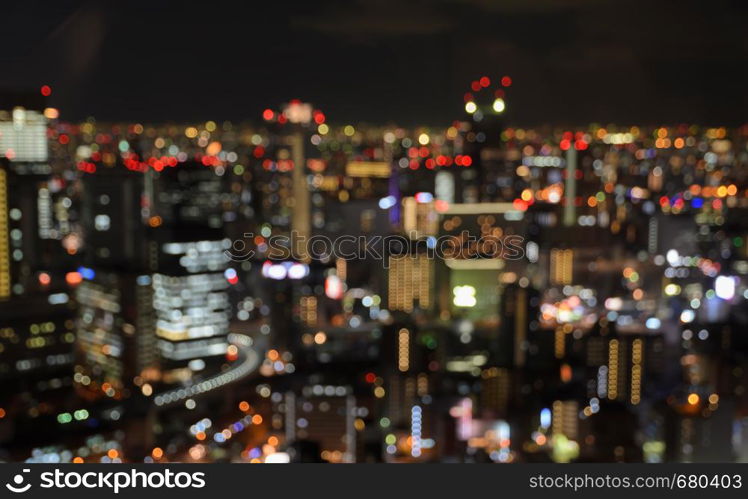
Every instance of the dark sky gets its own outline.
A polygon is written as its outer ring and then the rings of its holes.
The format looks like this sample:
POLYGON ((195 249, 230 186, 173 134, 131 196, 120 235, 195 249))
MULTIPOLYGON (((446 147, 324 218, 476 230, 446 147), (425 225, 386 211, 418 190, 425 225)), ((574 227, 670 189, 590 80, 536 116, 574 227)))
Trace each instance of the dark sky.
POLYGON ((494 78, 508 74, 515 81, 507 98, 512 121, 518 124, 584 124, 590 122, 633 124, 696 122, 703 124, 748 123, 748 2, 742 0, 680 1, 628 0, 431 0, 249 1, 232 4, 208 0, 193 6, 185 1, 156 0, 97 3, 59 0, 55 2, 22 1, 0 9, 0 88, 37 88, 46 83, 53 87, 51 105, 60 108, 63 119, 135 120, 140 121, 259 120, 261 110, 292 98, 306 99, 325 111, 332 123, 359 122, 443 125, 462 116, 462 96, 472 80, 486 74, 494 78))

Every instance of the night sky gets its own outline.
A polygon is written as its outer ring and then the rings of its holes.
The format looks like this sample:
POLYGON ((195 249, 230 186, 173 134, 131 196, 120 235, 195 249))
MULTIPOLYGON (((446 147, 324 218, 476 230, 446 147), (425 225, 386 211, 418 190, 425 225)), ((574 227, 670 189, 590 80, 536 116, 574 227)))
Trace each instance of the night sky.
POLYGON ((324 110, 332 123, 358 122, 445 125, 462 116, 463 96, 474 78, 510 75, 514 83, 507 97, 511 122, 522 125, 607 123, 636 124, 668 124, 684 122, 731 125, 748 122, 748 2, 739 0, 679 1, 629 0, 442 0, 420 1, 396 0, 286 1, 227 3, 208 1, 194 6, 182 1, 153 0, 102 4, 68 1, 44 2, 26 1, 0 7, 0 88, 37 89, 44 84, 52 85, 51 105, 60 108, 62 119, 76 121, 91 116, 103 121, 123 120, 146 122, 213 120, 260 120, 261 110, 298 97, 324 110))

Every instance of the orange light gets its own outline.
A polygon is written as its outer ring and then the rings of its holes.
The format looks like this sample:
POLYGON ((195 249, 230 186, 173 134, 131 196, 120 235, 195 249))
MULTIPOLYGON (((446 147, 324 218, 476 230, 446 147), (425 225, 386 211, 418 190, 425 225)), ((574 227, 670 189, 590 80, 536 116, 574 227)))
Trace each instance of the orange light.
POLYGON ((65 279, 68 284, 72 286, 76 286, 82 282, 82 275, 78 272, 70 272, 66 274, 65 279))
POLYGON ((51 278, 49 274, 45 272, 43 272, 39 274, 38 278, 40 285, 45 286, 49 285, 51 281, 51 278))
POLYGON ((152 451, 152 453, 151 454, 154 459, 159 459, 162 457, 163 457, 164 452, 163 451, 160 447, 155 447, 152 451))
POLYGON ((149 218, 149 226, 153 228, 158 227, 163 224, 162 223, 162 218, 159 216, 154 216, 149 218))
POLYGON ((114 459, 118 457, 119 454, 117 450, 115 449, 110 449, 107 453, 107 455, 110 459, 114 459))
POLYGON ((75 457, 72 461, 72 462, 77 464, 84 463, 84 459, 81 457, 75 457))
POLYGON ((0 409, 0 419, 4 418, 6 416, 6 412, 5 409, 1 408, 0 409))
POLYGON ((691 393, 688 397, 687 399, 689 404, 692 405, 696 405, 699 403, 700 399, 699 395, 695 393, 691 393))
POLYGON ((246 412, 250 410, 250 405, 248 402, 244 401, 243 401, 239 403, 239 408, 242 412, 246 412))
POLYGON ((279 358, 279 354, 277 350, 272 349, 268 351, 267 356, 271 361, 274 361, 278 359, 279 358))
POLYGON ((567 364, 563 364, 561 367, 560 371, 560 375, 562 382, 567 382, 571 381, 572 377, 572 371, 571 367, 567 364))
POLYGON ((276 436, 272 436, 268 438, 268 444, 274 447, 278 445, 279 441, 277 437, 276 436))
POLYGON ((202 441, 206 439, 206 435, 205 432, 198 432, 196 435, 196 439, 200 441, 202 441))
POLYGON ((262 423, 263 421, 263 417, 258 414, 257 414, 252 417, 252 423, 256 425, 258 425, 262 423))

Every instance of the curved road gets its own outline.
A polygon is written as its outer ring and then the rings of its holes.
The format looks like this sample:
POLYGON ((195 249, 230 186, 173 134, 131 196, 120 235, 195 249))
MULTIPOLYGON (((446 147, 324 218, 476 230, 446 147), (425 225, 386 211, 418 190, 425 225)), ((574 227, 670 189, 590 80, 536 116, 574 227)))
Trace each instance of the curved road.
POLYGON ((176 388, 158 394, 152 399, 157 407, 163 407, 183 401, 189 398, 209 392, 244 378, 257 370, 261 362, 261 356, 253 346, 253 340, 248 336, 241 334, 228 334, 228 342, 238 347, 238 361, 233 364, 231 368, 219 374, 214 375, 189 387, 176 388))

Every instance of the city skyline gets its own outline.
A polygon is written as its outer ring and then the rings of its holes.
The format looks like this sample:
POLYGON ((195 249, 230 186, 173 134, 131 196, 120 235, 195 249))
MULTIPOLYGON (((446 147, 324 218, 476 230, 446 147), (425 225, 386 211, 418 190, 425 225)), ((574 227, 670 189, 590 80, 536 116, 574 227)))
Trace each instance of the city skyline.
POLYGON ((0 463, 665 463, 748 462, 748 131, 745 88, 745 5, 727 1, 621 5, 605 0, 496 4, 480 0, 337 2, 243 6, 230 16, 220 3, 193 11, 166 0, 121 6, 74 2, 55 7, 20 4, 9 10, 0 92, 0 463))

